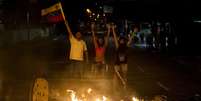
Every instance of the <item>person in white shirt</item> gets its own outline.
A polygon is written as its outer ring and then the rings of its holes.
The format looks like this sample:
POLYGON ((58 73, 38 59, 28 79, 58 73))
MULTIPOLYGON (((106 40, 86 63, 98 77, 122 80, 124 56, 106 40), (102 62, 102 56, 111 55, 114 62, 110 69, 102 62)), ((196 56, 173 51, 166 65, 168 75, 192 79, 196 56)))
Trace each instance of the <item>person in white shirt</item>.
POLYGON ((70 70, 72 74, 72 76, 80 76, 78 77, 82 78, 84 74, 84 67, 83 64, 84 66, 83 62, 85 61, 88 62, 88 56, 87 47, 85 42, 82 38, 82 36, 81 32, 77 31, 79 32, 75 33, 75 37, 73 34, 69 26, 68 21, 67 23, 67 29, 69 36, 70 44, 71 46, 70 50, 70 54, 69 58, 71 62, 71 70, 70 70))

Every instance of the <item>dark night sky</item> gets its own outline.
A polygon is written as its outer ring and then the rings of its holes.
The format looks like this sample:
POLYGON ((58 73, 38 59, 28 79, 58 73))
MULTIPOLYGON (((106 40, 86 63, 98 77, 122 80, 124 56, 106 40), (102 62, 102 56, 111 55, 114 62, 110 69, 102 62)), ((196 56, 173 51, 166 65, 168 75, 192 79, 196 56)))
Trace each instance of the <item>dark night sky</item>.
MULTIPOLYGON (((181 39, 183 47, 189 46, 195 43, 196 43, 194 39, 199 37, 200 30, 195 30, 195 28, 199 29, 201 25, 196 25, 192 23, 191 17, 196 16, 200 16, 200 3, 198 3, 192 0, 139 0, 60 0, 62 1, 65 12, 68 18, 73 18, 72 23, 77 23, 76 21, 78 18, 83 8, 89 7, 93 5, 95 1, 101 1, 106 4, 110 5, 114 7, 114 19, 124 17, 129 18, 133 18, 137 16, 141 19, 145 19, 155 17, 156 19, 161 18, 167 18, 171 19, 175 23, 176 31, 179 35, 177 35, 181 37, 181 39)), ((33 23, 39 21, 40 17, 40 9, 48 7, 54 4, 56 0, 38 0, 37 6, 35 5, 30 6, 28 0, 4 0, 3 6, 0 6, 5 9, 5 18, 9 20, 6 23, 10 26, 15 21, 12 19, 17 19, 16 21, 17 25, 20 24, 26 24, 26 13, 28 9, 27 8, 32 9, 30 10, 36 9, 36 13, 38 13, 38 18, 34 16, 32 19, 33 19, 33 23)))
POLYGON ((178 12, 183 15, 192 14, 194 10, 198 12, 200 7, 198 3, 192 0, 0 0, 6 2, 5 4, 7 7, 8 8, 14 8, 16 4, 17 5, 23 5, 20 7, 25 8, 24 6, 27 6, 28 1, 38 1, 38 3, 42 8, 47 7, 53 4, 58 1, 62 1, 65 9, 66 13, 73 14, 79 13, 79 12, 81 8, 79 7, 89 6, 87 5, 92 5, 92 3, 96 2, 96 1, 111 5, 115 7, 115 13, 119 14, 120 15, 135 15, 133 12, 139 15, 148 15, 167 14, 169 15, 178 14, 178 12), (129 11, 131 12, 126 12, 129 11))

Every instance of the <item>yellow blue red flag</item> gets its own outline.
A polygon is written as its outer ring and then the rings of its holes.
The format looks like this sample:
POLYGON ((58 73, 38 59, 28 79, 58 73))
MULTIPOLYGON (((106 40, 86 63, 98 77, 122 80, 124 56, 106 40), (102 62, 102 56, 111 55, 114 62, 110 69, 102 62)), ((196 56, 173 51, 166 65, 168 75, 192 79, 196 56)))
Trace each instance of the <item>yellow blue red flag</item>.
POLYGON ((62 7, 60 2, 56 4, 55 4, 52 6, 48 8, 44 9, 41 10, 41 15, 44 16, 48 14, 62 9, 60 8, 62 7))

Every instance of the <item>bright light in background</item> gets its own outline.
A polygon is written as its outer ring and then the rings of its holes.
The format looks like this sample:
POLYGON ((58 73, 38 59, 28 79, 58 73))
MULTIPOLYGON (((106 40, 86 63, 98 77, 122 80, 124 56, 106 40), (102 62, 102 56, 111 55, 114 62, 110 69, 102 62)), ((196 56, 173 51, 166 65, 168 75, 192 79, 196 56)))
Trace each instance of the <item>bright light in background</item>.
POLYGON ((196 20, 198 21, 192 21, 196 23, 201 23, 201 20, 196 20))
POLYGON ((195 23, 201 23, 201 17, 199 16, 195 17, 192 17, 192 21, 195 23))
POLYGON ((102 15, 105 16, 105 13, 102 15))
POLYGON ((95 13, 91 14, 94 15, 95 15, 95 13))
POLYGON ((88 7, 86 10, 87 13, 92 13, 90 9, 88 7))
POLYGON ((99 16, 101 15, 97 14, 97 18, 101 17, 99 16))
POLYGON ((113 11, 113 7, 112 6, 104 5, 103 8, 103 12, 106 13, 110 13, 110 15, 113 11))

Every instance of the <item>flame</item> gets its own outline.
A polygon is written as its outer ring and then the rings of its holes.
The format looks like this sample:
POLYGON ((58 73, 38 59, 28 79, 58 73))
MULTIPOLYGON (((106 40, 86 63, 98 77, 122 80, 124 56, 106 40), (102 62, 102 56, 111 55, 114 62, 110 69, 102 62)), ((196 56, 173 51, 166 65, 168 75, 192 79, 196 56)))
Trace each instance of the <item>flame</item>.
POLYGON ((83 94, 80 96, 84 98, 85 96, 85 94, 83 94))
MULTIPOLYGON (((85 93, 80 93, 80 96, 75 95, 78 94, 73 90, 66 90, 69 95, 70 93, 70 101, 108 101, 112 100, 107 97, 103 95, 101 96, 95 94, 95 95, 94 94, 91 96, 92 95, 87 95, 90 94, 91 94, 92 90, 91 88, 88 88, 85 93), (95 98, 93 97, 92 96, 97 96, 95 98)), ((133 96, 131 100, 134 101, 145 101, 143 99, 139 99, 138 97, 133 96)), ((125 101, 123 99, 119 101, 125 101)))
POLYGON ((87 91, 89 95, 92 91, 92 90, 90 87, 87 91))
POLYGON ((136 97, 132 97, 132 101, 141 101, 136 97))
POLYGON ((106 101, 107 99, 104 95, 103 97, 103 101, 106 101))
POLYGON ((97 97, 95 101, 102 101, 98 98, 97 97))
POLYGON ((79 98, 76 97, 76 92, 75 92, 72 90, 67 90, 67 92, 71 94, 70 97, 71 97, 71 101, 81 101, 77 99, 79 98))

